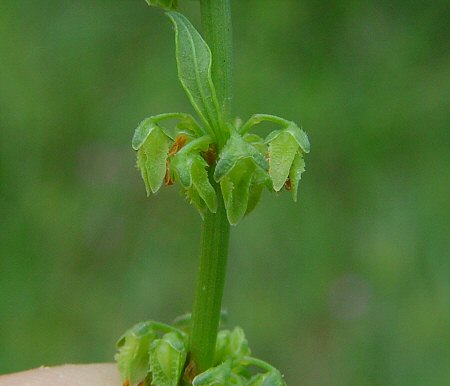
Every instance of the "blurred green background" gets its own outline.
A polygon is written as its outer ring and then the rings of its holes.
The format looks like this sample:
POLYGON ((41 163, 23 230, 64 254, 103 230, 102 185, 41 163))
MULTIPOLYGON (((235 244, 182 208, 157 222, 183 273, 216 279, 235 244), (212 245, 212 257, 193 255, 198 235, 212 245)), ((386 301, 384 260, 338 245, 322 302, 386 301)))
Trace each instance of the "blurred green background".
MULTIPOLYGON (((290 195, 265 196, 257 211, 233 229, 224 305, 228 309, 230 326, 243 326, 255 355, 273 363, 284 372, 289 385, 450 385, 450 268, 449 249, 450 199, 449 179, 450 161, 450 63, 448 30, 449 2, 265 0, 233 1, 233 5, 235 56, 235 114, 245 119, 255 112, 276 114, 301 123, 310 136, 312 149, 301 185, 299 204, 293 205, 290 195)), ((147 199, 130 144, 135 125, 146 116, 169 111, 192 111, 176 77, 173 31, 167 18, 141 0, 18 1, 3 0, 0 6, 0 182, 0 374, 42 365, 113 360, 115 338, 137 321, 151 318, 168 322, 191 308, 196 270, 200 223, 199 215, 179 196, 176 186, 147 199)), ((197 26, 199 21, 197 3, 181 1, 181 8, 197 26)))

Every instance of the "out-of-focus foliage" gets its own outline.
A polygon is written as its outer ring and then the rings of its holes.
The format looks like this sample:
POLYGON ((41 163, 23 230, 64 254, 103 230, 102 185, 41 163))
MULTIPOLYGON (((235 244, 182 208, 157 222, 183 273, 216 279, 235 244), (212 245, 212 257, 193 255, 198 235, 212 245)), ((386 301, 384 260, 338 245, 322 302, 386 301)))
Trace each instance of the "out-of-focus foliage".
MULTIPOLYGON (((450 212, 448 177, 450 162, 449 110, 450 71, 447 1, 428 2, 286 1, 248 0, 233 2, 235 53, 235 114, 245 119, 255 111, 266 111, 297 121, 306 129, 313 147, 295 206, 288 195, 267 199, 233 231, 224 303, 230 316, 229 325, 243 326, 254 353, 283 370, 289 385, 449 385, 448 359, 450 354, 450 267, 448 239, 450 212)), ((129 142, 140 118, 172 110, 191 111, 176 78, 172 28, 158 10, 149 8, 144 1, 102 1, 98 0, 27 2, 2 0, 0 20, 0 374, 46 364, 113 360, 115 338, 135 321, 149 319, 169 320, 191 308, 201 219, 172 189, 147 199, 129 142)), ((197 2, 180 2, 181 9, 198 25, 197 2)))

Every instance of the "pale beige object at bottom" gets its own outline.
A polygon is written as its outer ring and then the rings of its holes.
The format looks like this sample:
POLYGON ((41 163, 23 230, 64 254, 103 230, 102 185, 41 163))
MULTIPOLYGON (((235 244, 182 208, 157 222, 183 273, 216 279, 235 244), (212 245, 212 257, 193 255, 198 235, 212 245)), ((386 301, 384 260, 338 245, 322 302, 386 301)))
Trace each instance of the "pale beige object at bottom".
POLYGON ((71 364, 55 367, 42 367, 35 369, 17 373, 4 375, 0 376, 0 386, 121 386, 119 373, 115 364, 106 364, 73 365, 71 364))

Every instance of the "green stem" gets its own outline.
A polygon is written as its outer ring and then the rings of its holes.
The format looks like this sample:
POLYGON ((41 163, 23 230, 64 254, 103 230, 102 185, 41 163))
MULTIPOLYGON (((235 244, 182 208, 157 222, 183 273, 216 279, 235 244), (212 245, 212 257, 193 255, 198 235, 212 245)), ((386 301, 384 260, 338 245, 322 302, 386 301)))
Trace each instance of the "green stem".
POLYGON ((200 261, 195 298, 192 316, 192 329, 190 345, 192 369, 195 375, 208 369, 213 364, 215 347, 221 312, 221 304, 226 271, 230 227, 223 202, 220 186, 216 184, 216 191, 218 195, 218 206, 216 214, 207 211, 203 224, 200 257, 200 261))
MULTIPOLYGON (((210 368, 213 364, 216 341, 221 312, 221 304, 225 279, 230 227, 227 217, 220 186, 214 182, 211 176, 218 199, 217 213, 206 212, 203 225, 200 255, 200 262, 192 318, 192 330, 190 342, 190 363, 191 375, 195 375, 210 368)), ((221 125, 230 120, 232 92, 232 36, 230 0, 200 0, 203 35, 212 52, 212 78, 216 88, 217 95, 222 111, 223 121, 221 125)), ((220 142, 219 147, 224 146, 220 142)))
POLYGON ((223 119, 226 123, 230 118, 232 93, 232 30, 230 0, 200 0, 202 26, 203 30, 203 35, 212 52, 212 70, 211 68, 212 77, 216 90, 218 99, 222 109, 223 119))

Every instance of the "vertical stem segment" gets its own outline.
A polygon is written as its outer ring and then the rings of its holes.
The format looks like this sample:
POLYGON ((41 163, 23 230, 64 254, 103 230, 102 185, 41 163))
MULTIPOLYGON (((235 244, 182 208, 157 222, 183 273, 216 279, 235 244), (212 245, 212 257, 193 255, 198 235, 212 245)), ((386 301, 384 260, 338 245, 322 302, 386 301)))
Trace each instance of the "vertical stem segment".
POLYGON ((212 52, 212 77, 216 90, 218 98, 222 108, 223 117, 225 121, 229 120, 231 107, 232 91, 232 29, 230 0, 200 0, 203 35, 212 52))
POLYGON ((220 318, 222 297, 225 279, 230 227, 221 195, 220 186, 216 185, 216 190, 219 197, 218 209, 216 213, 207 212, 203 224, 199 268, 192 320, 192 329, 190 346, 191 352, 191 361, 195 373, 199 373, 211 367, 213 363, 216 340, 220 318))
MULTIPOLYGON (((190 344, 190 368, 194 375, 207 370, 213 364, 216 341, 220 318, 222 297, 225 279, 230 227, 227 217, 220 186, 213 181, 218 199, 218 208, 216 213, 207 212, 203 224, 200 257, 200 262, 192 318, 192 330, 190 344)), ((223 122, 229 121, 230 117, 232 90, 232 34, 230 0, 200 0, 203 35, 212 52, 212 77, 216 90, 218 99, 222 109, 223 122)))

